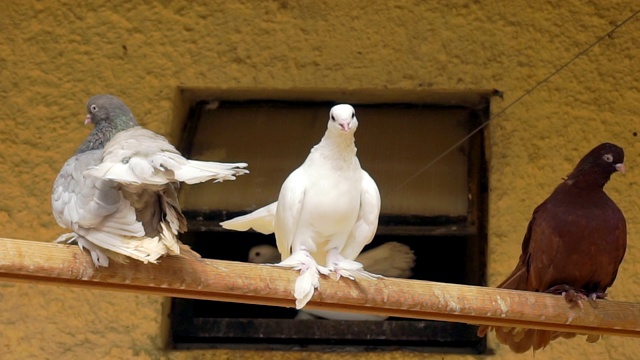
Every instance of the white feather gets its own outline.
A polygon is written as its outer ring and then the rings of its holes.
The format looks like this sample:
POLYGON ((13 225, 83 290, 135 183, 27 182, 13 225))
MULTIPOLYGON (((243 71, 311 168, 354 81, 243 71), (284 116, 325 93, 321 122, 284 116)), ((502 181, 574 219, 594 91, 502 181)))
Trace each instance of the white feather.
POLYGON ((356 153, 354 134, 358 124, 353 107, 343 104, 332 107, 326 133, 320 142, 313 148, 304 163, 289 175, 283 184, 277 202, 243 217, 225 222, 223 226, 231 229, 244 230, 252 227, 266 233, 271 231, 272 223, 278 250, 283 260, 279 265, 299 269, 301 273, 294 288, 297 308, 302 308, 311 297, 318 283, 316 276, 333 271, 339 276, 354 277, 372 277, 354 260, 365 245, 371 241, 375 233, 380 209, 380 196, 375 182, 360 166, 356 153), (271 214, 275 205, 275 215, 271 214))

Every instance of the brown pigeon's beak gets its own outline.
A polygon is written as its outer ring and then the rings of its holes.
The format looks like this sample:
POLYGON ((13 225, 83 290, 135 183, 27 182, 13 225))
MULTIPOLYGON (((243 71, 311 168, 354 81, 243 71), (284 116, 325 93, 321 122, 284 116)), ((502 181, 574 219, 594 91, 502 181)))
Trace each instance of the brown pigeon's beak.
POLYGON ((90 114, 87 114, 86 119, 85 117, 84 125, 86 125, 92 122, 92 118, 90 114))
POLYGON ((623 163, 620 163, 615 165, 616 170, 624 174, 625 172, 625 167, 623 163))

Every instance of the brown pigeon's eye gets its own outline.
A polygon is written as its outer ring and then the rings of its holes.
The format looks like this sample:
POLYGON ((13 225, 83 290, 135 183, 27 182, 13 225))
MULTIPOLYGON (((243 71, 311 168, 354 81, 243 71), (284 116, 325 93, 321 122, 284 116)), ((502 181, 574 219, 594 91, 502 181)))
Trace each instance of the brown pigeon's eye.
POLYGON ((90 108, 91 112, 95 112, 99 109, 98 108, 95 104, 93 105, 91 105, 90 108))
POLYGON ((610 154, 605 154, 603 157, 603 159, 607 162, 612 162, 613 160, 613 156, 610 154))
POLYGON ((259 257, 261 254, 259 251, 255 253, 255 256, 259 257))

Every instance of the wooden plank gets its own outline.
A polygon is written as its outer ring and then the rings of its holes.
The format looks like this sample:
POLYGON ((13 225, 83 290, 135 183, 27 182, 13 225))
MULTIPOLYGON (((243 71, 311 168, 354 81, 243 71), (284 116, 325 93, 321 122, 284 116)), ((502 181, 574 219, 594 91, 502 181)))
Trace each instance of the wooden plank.
MULTIPOLYGON (((569 307, 561 297, 547 294, 399 279, 360 280, 356 282, 345 279, 338 281, 322 277, 319 289, 307 306, 316 309, 349 311, 382 315, 488 325, 511 326, 573 332, 640 337, 640 304, 597 300, 594 305, 585 302, 584 308, 569 307)), ((0 280, 33 282, 55 285, 151 294, 155 295, 291 307, 295 305, 291 293, 297 272, 272 266, 204 259, 199 261, 175 257, 167 257, 158 265, 140 263, 132 260, 129 264, 113 264, 107 269, 95 268, 89 256, 74 246, 10 239, 0 239, 0 280)))

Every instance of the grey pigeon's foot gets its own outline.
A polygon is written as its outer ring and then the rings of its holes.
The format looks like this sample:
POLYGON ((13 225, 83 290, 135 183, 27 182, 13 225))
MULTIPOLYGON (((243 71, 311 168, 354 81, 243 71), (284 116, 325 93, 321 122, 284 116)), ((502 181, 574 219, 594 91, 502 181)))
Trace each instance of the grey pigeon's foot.
POLYGON ((77 244, 76 240, 77 236, 77 234, 72 232, 71 233, 67 233, 60 235, 57 239, 52 242, 56 243, 77 244))

